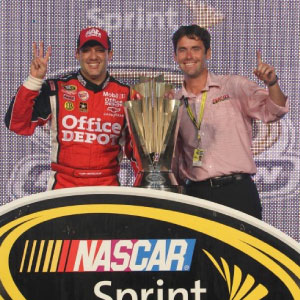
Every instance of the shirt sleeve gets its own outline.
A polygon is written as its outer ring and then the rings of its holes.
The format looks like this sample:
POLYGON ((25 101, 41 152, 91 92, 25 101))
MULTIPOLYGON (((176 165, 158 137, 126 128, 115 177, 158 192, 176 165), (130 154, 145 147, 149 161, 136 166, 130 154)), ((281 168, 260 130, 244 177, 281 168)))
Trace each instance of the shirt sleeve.
POLYGON ((7 128, 12 131, 18 134, 23 135, 32 135, 34 132, 36 127, 44 125, 51 117, 51 109, 49 95, 49 88, 47 83, 44 83, 39 90, 37 85, 30 85, 30 83, 26 82, 21 86, 20 86, 15 96, 12 100, 6 114, 5 119, 5 123, 7 128))
POLYGON ((273 122, 281 118, 288 112, 289 108, 288 109, 289 104, 287 100, 285 107, 275 104, 269 96, 268 90, 261 87, 254 82, 247 79, 243 77, 238 77, 234 79, 234 84, 233 92, 237 98, 241 101, 241 109, 244 114, 251 118, 260 120, 265 123, 273 122))

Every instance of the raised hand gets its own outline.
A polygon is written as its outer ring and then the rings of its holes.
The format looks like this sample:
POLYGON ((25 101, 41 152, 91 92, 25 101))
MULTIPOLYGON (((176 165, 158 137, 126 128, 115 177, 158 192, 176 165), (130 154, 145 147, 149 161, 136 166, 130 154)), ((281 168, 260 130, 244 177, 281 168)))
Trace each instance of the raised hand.
POLYGON ((45 76, 47 71, 48 63, 49 59, 51 55, 51 46, 48 47, 46 52, 44 56, 44 44, 41 40, 38 50, 37 45, 34 41, 33 46, 33 58, 31 62, 30 69, 30 75, 36 78, 43 79, 44 79, 45 76))
POLYGON ((254 74, 256 75, 258 79, 262 80, 267 86, 272 85, 276 83, 277 79, 276 73, 274 67, 267 64, 263 62, 261 57, 261 53, 258 49, 256 53, 257 62, 257 66, 255 70, 254 69, 254 74))

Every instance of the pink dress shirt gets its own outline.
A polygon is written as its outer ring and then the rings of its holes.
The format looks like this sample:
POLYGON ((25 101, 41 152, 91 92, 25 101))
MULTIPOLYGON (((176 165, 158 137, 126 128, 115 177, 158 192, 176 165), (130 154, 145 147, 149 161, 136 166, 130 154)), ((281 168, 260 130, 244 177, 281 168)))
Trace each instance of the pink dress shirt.
POLYGON ((188 179, 195 181, 200 181, 217 176, 228 175, 234 173, 243 173, 256 174, 256 168, 251 149, 252 139, 252 119, 259 119, 265 123, 277 120, 288 112, 288 101, 285 107, 281 107, 277 105, 269 98, 268 91, 260 86, 244 77, 233 75, 220 76, 209 72, 206 85, 202 92, 198 96, 187 92, 184 87, 177 93, 176 98, 180 100, 182 96, 189 98, 189 104, 197 121, 203 92, 207 90, 207 96, 202 123, 200 130, 201 140, 201 148, 204 149, 204 154, 201 167, 193 166, 193 153, 198 144, 197 136, 198 131, 188 115, 183 101, 178 113, 177 134, 177 141, 174 153, 172 168, 175 175, 179 182, 188 179))

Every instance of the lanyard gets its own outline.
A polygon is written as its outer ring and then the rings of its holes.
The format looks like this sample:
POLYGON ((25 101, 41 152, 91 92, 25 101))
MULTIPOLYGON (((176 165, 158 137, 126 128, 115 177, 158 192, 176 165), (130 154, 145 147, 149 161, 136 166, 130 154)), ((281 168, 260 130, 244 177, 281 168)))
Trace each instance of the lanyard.
POLYGON ((201 106, 199 112, 199 119, 198 124, 196 119, 188 102, 188 98, 186 97, 184 97, 184 101, 187 111, 188 114, 191 120, 195 126, 198 130, 199 132, 201 125, 204 113, 204 111, 207 95, 207 91, 205 91, 202 95, 201 102, 201 106))

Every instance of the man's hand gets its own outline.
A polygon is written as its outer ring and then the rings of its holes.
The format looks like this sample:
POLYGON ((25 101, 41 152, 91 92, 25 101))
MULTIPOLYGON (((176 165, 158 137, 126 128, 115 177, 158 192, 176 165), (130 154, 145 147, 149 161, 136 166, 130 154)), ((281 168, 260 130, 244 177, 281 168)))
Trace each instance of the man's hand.
POLYGON ((254 70, 254 74, 268 86, 269 96, 274 103, 280 106, 284 107, 286 104, 287 97, 282 92, 278 83, 278 78, 275 72, 275 68, 263 62, 262 62, 260 50, 256 52, 257 62, 257 68, 254 70))
POLYGON ((36 78, 43 79, 44 79, 45 76, 47 71, 48 63, 49 59, 51 55, 51 46, 48 47, 44 57, 44 44, 41 40, 40 44, 39 49, 37 49, 37 45, 34 41, 33 46, 33 58, 31 62, 30 69, 30 75, 36 78))
POLYGON ((261 54, 259 50, 258 49, 256 53, 257 61, 257 67, 254 71, 254 73, 257 77, 259 79, 263 81, 267 86, 275 84, 277 82, 277 78, 274 67, 262 62, 261 54))

